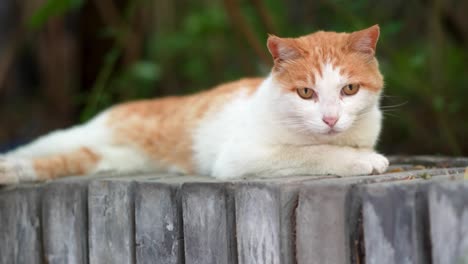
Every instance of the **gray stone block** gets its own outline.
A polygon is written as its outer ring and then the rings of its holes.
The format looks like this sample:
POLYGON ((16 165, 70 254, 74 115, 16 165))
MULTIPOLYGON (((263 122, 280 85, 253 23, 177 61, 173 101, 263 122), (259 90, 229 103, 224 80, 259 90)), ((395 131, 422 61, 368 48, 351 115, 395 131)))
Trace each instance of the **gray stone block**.
POLYGON ((429 224, 427 202, 427 189, 428 185, 424 182, 415 182, 406 184, 401 182, 390 184, 378 184, 366 186, 363 197, 363 211, 364 237, 366 253, 366 263, 371 264, 403 263, 414 264, 425 264, 431 262, 430 249, 429 224))
POLYGON ((136 186, 135 197, 135 228, 136 250, 136 263, 158 263, 173 264, 182 263, 183 255, 183 241, 180 199, 178 196, 178 185, 172 185, 154 182, 138 182, 136 186))
POLYGON ((356 226, 357 216, 352 214, 359 211, 359 204, 351 195, 353 189, 351 184, 325 183, 318 183, 307 186, 305 186, 300 190, 298 207, 296 213, 296 237, 297 263, 308 263, 312 260, 316 263, 330 264, 339 263, 343 264, 347 263, 351 263, 352 255, 351 251, 355 251, 353 237, 357 231, 352 229, 356 226))
MULTIPOLYGON (((335 177, 323 176, 325 177, 309 176, 301 176, 299 177, 287 177, 279 179, 271 179, 270 182, 264 182, 272 193, 279 198, 278 200, 279 214, 280 254, 281 263, 295 263, 297 259, 296 240, 296 219, 300 188, 326 179, 332 179, 335 177)), ((278 216, 272 215, 272 216, 276 217, 278 216)))
POLYGON ((78 182, 70 183, 56 182, 42 188, 43 194, 42 222, 43 224, 43 244, 44 256, 46 263, 54 264, 69 263, 88 263, 88 242, 87 235, 88 231, 87 206, 87 184, 78 182))
POLYGON ((227 218, 233 218, 232 213, 228 209, 228 205, 231 201, 228 197, 225 185, 221 183, 187 183, 183 185, 181 190, 182 194, 183 222, 185 258, 185 263, 201 264, 234 263, 234 245, 232 245, 234 230, 230 225, 232 222, 227 218))
POLYGON ((88 196, 89 228, 89 263, 94 264, 102 263, 125 264, 130 264, 135 262, 134 246, 134 210, 133 191, 134 183, 125 181, 104 180, 100 181, 94 181, 89 185, 88 196))
POLYGON ((233 258, 233 246, 231 245, 233 233, 233 228, 228 225, 232 222, 227 218, 232 217, 227 208, 230 201, 227 194, 225 185, 221 183, 187 183, 182 186, 182 198, 185 258, 185 262, 190 263, 199 264, 234 263, 233 258))
MULTIPOLYGON (((467 248, 465 238, 466 185, 460 182, 452 183, 463 188, 439 182, 462 178, 462 168, 405 170, 412 169, 411 160, 399 159, 410 163, 388 174, 356 177, 314 176, 300 175, 274 178, 258 177, 223 182, 207 177, 144 173, 103 175, 98 179, 91 177, 72 177, 43 185, 21 185, 0 190, 0 263, 84 263, 258 263, 406 263, 431 263, 430 255, 434 257, 434 263, 463 263, 467 248), (431 233, 433 252, 429 254, 428 214, 426 193, 419 188, 427 185, 435 185, 431 202, 431 233)), ((428 165, 463 165, 466 159, 434 159, 420 158, 412 161, 424 162, 428 165)))
POLYGON ((38 189, 32 186, 25 186, 27 185, 7 190, 3 190, 0 194, 0 263, 5 264, 34 264, 43 262, 42 249, 42 245, 40 213, 40 193, 38 189))
POLYGON ((421 155, 419 156, 392 156, 388 157, 391 164, 398 164, 396 163, 402 164, 421 165, 429 167, 447 168, 454 167, 464 167, 468 166, 468 157, 459 157, 437 156, 427 156, 421 155))
POLYGON ((262 263, 281 263, 280 249, 281 245, 280 239, 281 235, 280 226, 280 199, 277 187, 266 184, 238 184, 235 189, 235 208, 238 257, 239 264, 262 263))
POLYGON ((468 183, 457 181, 437 184, 430 187, 429 196, 429 204, 430 228, 432 247, 432 259, 434 264, 461 263, 468 263, 468 183))

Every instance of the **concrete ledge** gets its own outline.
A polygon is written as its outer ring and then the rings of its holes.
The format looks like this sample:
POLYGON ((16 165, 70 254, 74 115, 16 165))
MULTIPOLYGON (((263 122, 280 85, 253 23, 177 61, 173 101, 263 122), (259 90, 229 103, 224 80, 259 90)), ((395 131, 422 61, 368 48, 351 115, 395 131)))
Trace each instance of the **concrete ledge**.
POLYGON ((331 176, 299 176, 275 178, 255 178, 223 182, 204 177, 194 176, 157 175, 138 173, 131 175, 106 174, 99 177, 72 177, 49 183, 22 185, 0 188, 0 263, 215 263, 380 263, 462 263, 467 260, 468 242, 468 185, 463 182, 463 173, 468 164, 467 158, 394 157, 392 166, 387 174, 379 175, 342 178, 331 176))
POLYGON ((429 191, 429 201, 430 233, 432 240, 432 258, 434 264, 451 263, 468 263, 468 186, 467 182, 444 182, 430 186, 429 191))

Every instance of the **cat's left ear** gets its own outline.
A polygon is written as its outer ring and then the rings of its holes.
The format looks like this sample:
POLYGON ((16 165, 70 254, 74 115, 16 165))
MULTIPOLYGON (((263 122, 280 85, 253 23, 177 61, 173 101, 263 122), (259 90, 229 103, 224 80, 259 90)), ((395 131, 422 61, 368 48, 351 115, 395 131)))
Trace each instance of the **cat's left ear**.
POLYGON ((277 60, 283 61, 286 60, 292 60, 300 56, 300 52, 296 46, 296 45, 293 39, 287 38, 281 38, 273 35, 269 35, 267 42, 267 47, 276 63, 277 60))
POLYGON ((371 27, 363 30, 354 32, 349 35, 349 39, 348 41, 349 45, 352 50, 368 54, 373 56, 376 50, 376 46, 380 33, 380 29, 378 25, 375 25, 371 27))

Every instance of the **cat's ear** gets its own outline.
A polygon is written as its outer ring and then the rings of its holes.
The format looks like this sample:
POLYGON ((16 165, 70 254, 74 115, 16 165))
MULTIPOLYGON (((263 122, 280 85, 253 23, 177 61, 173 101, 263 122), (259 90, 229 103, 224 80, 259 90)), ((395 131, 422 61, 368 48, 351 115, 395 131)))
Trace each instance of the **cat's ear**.
POLYGON ((300 56, 300 52, 295 45, 294 40, 287 38, 281 38, 273 35, 269 35, 267 42, 267 45, 268 49, 272 56, 275 61, 279 60, 281 61, 294 59, 300 56))
POLYGON ((380 29, 378 25, 375 25, 371 27, 363 30, 354 32, 349 35, 349 41, 348 39, 349 46, 352 50, 368 54, 373 56, 375 54, 377 42, 380 34, 380 29))

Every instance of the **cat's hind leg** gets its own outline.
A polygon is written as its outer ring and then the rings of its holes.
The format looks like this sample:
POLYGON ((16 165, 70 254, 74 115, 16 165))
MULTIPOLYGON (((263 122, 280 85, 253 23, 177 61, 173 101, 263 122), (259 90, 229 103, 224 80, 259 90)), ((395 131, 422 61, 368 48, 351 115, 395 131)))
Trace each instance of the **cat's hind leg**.
POLYGON ((107 117, 105 113, 85 124, 50 133, 24 146, 0 156, 0 184, 5 184, 29 181, 43 181, 61 177, 91 174, 98 172, 110 170, 122 172, 145 171, 155 171, 159 169, 155 162, 142 151, 132 145, 114 141, 113 130, 106 124, 107 117))
POLYGON ((22 182, 51 180, 60 177, 71 175, 81 175, 90 173, 95 169, 101 160, 101 156, 96 152, 87 147, 82 147, 73 151, 41 157, 29 158, 4 158, 0 159, 0 184, 10 184, 22 182))
POLYGON ((12 159, 0 158, 0 184, 11 184, 18 183, 21 181, 34 181, 36 177, 36 173, 35 173, 31 163, 26 160, 12 159))
POLYGON ((0 155, 0 184, 8 184, 29 181, 40 181, 59 177, 65 174, 70 175, 85 173, 99 162, 99 154, 93 150, 94 146, 105 143, 106 136, 103 130, 104 119, 99 117, 83 125, 76 126, 66 129, 54 131, 38 138, 30 143, 13 150, 4 154, 0 155))
POLYGON ((102 144, 105 144, 109 137, 109 132, 105 124, 107 117, 106 113, 104 113, 84 124, 71 127, 70 128, 53 131, 40 137, 29 143, 6 153, 0 155, 1 158, 26 159, 55 155, 56 154, 73 151, 84 146, 98 146, 102 144))
POLYGON ((102 144, 96 147, 86 146, 82 146, 72 150, 62 151, 49 155, 24 158, 11 157, 5 158, 0 158, 0 184, 10 184, 31 181, 45 181, 67 176, 75 176, 93 174, 110 170, 122 173, 134 172, 138 171, 153 172, 159 171, 162 169, 157 167, 151 159, 136 149, 126 145, 102 144))
POLYGON ((56 178, 64 176, 79 175, 87 174, 93 172, 99 165, 103 159, 103 156, 98 149, 110 144, 111 133, 106 126, 106 115, 102 114, 87 123, 66 129, 54 131, 39 138, 25 145, 4 154, 0 155, 0 184, 7 184, 30 181, 42 181, 56 178))

